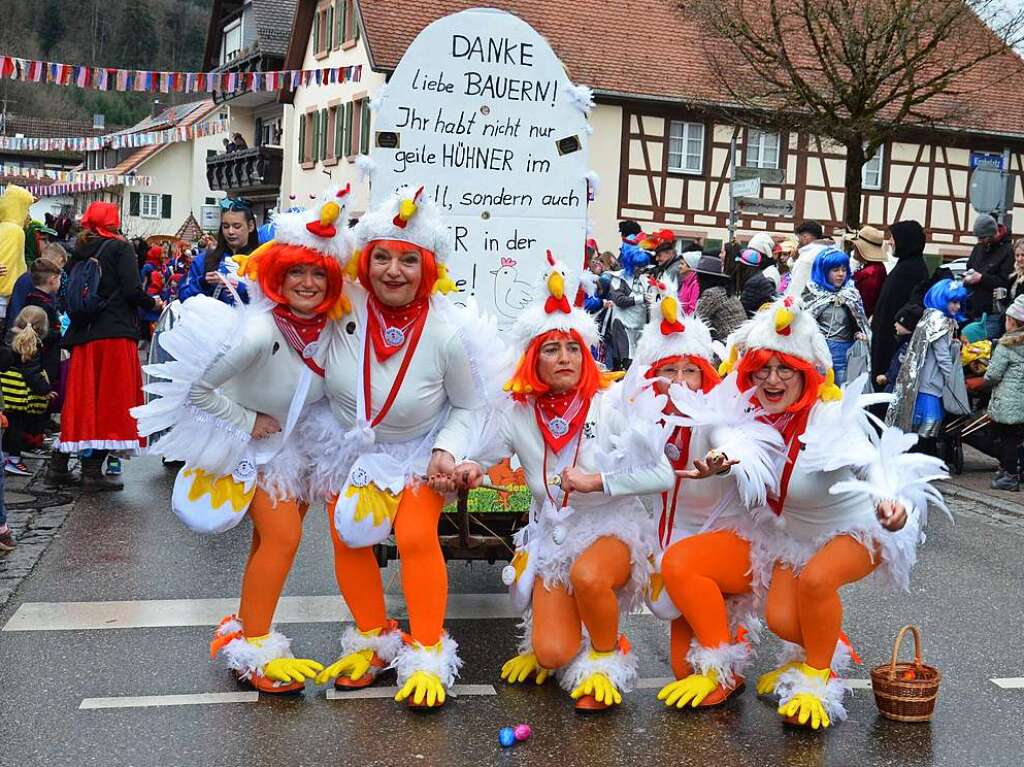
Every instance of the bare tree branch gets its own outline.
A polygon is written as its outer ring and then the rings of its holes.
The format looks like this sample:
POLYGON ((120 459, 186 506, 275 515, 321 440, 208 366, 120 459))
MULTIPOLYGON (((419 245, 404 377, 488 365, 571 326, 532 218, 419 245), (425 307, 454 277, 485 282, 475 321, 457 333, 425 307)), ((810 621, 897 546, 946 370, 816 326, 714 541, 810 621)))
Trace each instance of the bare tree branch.
POLYGON ((971 123, 984 123, 986 115, 978 111, 980 100, 964 96, 983 87, 993 89, 1005 82, 1024 89, 1024 63, 1012 50, 1024 43, 1024 8, 1014 11, 1005 0, 679 0, 679 11, 697 24, 703 34, 705 54, 725 102, 735 108, 739 122, 764 129, 805 131, 845 146, 848 158, 845 220, 848 227, 859 224, 861 166, 876 153, 879 147, 910 129, 956 128, 971 123))

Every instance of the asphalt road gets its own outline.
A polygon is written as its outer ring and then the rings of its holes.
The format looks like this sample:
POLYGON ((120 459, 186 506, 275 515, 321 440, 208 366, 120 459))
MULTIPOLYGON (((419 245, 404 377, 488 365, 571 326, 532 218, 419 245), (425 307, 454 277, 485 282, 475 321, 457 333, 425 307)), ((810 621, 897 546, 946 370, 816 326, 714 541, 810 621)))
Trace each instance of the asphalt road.
MULTIPOLYGON (((955 501, 956 526, 934 514, 910 595, 884 595, 865 582, 845 590, 846 629, 864 661, 850 676, 867 680, 871 666, 887 660, 895 632, 906 622, 922 628, 925 659, 945 674, 934 720, 929 724, 899 724, 879 717, 870 689, 857 690, 847 699, 851 718, 822 734, 784 729, 770 701, 756 698, 752 688, 722 709, 697 712, 666 710, 655 698, 660 678, 668 677, 667 627, 651 616, 631 616, 624 625, 641 659, 641 675, 650 687, 632 692, 617 711, 581 718, 556 684, 513 688, 498 680, 499 665, 514 652, 516 621, 507 614, 497 566, 451 562, 450 631, 461 644, 465 665, 460 683, 473 686, 438 712, 411 712, 387 697, 328 699, 324 689, 308 686, 304 695, 287 698, 227 695, 241 691, 226 671, 207 657, 211 624, 235 603, 248 542, 248 524, 220 537, 200 538, 179 525, 167 508, 171 478, 154 459, 138 459, 128 465, 128 490, 123 493, 79 498, 53 542, 0 615, 0 765, 163 765, 403 765, 654 765, 947 765, 958 767, 1020 766, 1024 761, 1024 687, 1005 689, 990 680, 1023 677, 1024 512, 991 518, 973 502, 955 501), (532 724, 533 738, 507 751, 498 746, 498 728, 522 722, 532 724), (216 693, 205 703, 169 698, 216 693)), ((298 652, 330 663, 338 647, 340 605, 332 575, 326 514, 312 511, 279 618, 298 652)), ((763 643, 751 678, 772 665, 774 642, 763 643)), ((398 594, 397 578, 388 591, 398 594)))

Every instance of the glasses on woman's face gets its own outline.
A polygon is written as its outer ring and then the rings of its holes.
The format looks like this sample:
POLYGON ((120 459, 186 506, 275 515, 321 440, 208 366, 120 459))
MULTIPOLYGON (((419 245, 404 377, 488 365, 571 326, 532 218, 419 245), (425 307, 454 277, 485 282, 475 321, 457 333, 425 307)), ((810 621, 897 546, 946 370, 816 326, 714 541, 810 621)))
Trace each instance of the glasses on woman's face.
POLYGON ((763 382, 769 379, 774 371, 780 381, 788 381, 792 379, 797 371, 791 367, 779 365, 777 366, 766 366, 756 371, 752 374, 752 378, 756 381, 763 382))

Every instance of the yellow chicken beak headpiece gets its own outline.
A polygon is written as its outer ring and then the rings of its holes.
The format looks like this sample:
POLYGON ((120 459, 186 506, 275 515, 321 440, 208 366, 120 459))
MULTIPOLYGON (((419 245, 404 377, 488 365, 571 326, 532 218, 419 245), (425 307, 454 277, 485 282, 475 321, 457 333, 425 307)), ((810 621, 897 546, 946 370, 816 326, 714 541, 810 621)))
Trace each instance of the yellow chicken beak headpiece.
POLYGON ((667 296, 662 299, 660 306, 663 319, 670 324, 675 324, 679 319, 679 307, 678 300, 672 296, 667 296))
POLYGON ((399 210, 393 221, 394 225, 402 229, 406 227, 409 221, 416 212, 418 208, 418 204, 424 190, 422 185, 416 192, 411 199, 407 198, 400 201, 399 210))
POLYGON ((564 295, 565 282, 563 275, 556 271, 552 271, 547 280, 547 287, 550 295, 557 299, 561 299, 564 295))

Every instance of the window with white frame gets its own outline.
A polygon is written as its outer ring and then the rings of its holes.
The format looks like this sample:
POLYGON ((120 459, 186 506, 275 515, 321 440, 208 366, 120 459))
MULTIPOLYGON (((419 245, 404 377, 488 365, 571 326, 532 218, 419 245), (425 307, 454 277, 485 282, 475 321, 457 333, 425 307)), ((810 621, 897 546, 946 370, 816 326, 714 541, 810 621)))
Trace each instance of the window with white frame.
POLYGON ((148 194, 142 193, 140 202, 141 204, 140 211, 141 218, 159 218, 161 214, 161 198, 159 194, 148 194))
POLYGON ((750 128, 747 133, 746 154, 743 162, 747 167, 766 168, 775 169, 779 167, 780 146, 780 134, 776 132, 767 132, 750 128))
POLYGON ((876 151, 873 157, 867 160, 862 169, 862 188, 872 190, 878 190, 882 188, 884 154, 882 145, 876 151))
POLYGON ((679 121, 670 121, 669 126, 668 149, 668 161, 667 166, 670 171, 699 174, 703 172, 704 146, 705 129, 703 124, 679 121))
POLYGON ((224 64, 234 59, 240 53, 242 46, 242 20, 239 18, 225 26, 222 33, 221 58, 221 63, 224 64))

